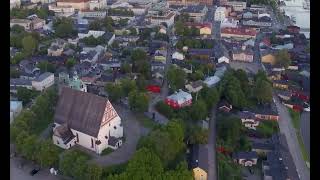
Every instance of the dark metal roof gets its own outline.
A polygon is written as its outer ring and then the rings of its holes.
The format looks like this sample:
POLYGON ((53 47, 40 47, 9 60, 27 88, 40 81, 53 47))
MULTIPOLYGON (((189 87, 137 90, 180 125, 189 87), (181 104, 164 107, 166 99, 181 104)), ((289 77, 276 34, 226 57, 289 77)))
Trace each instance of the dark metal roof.
POLYGON ((251 151, 247 152, 239 152, 233 153, 233 159, 257 159, 258 157, 257 153, 254 151, 251 151))
POLYGON ((47 72, 44 73, 37 77, 34 81, 40 82, 52 75, 53 75, 53 73, 47 72))
POLYGON ((63 124, 66 123, 70 128, 84 133, 94 137, 97 137, 100 127, 103 115, 106 105, 108 101, 107 99, 93 94, 75 90, 71 89, 72 88, 63 87, 60 95, 54 118, 54 121, 59 124, 63 124))

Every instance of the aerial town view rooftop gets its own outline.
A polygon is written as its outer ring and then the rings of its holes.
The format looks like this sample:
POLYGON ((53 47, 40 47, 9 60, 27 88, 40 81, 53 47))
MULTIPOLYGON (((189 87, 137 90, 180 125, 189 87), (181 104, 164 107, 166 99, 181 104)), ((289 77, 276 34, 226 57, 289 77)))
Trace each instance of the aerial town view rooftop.
POLYGON ((94 0, 10 0, 10 180, 60 180, 64 179, 87 180, 212 180, 310 180, 310 0, 94 0))

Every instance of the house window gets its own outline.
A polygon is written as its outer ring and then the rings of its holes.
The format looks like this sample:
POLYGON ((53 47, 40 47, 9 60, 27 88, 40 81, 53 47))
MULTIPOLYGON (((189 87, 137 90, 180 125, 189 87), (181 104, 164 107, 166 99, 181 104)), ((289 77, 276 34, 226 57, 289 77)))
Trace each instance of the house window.
POLYGON ((76 133, 76 134, 77 141, 75 142, 79 142, 79 140, 78 133, 76 133))
POLYGON ((94 146, 94 142, 92 138, 91 139, 91 148, 95 147, 94 146))
POLYGON ((57 139, 57 144, 60 144, 58 140, 57 139))
POLYGON ((117 129, 115 125, 114 128, 115 129, 117 129))

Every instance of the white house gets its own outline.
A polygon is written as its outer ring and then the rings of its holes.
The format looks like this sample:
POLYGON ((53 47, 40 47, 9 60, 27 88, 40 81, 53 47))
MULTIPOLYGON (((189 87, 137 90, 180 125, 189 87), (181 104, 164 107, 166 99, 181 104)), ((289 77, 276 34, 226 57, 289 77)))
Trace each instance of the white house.
POLYGON ((75 8, 71 6, 61 6, 53 5, 49 5, 49 10, 54 12, 55 14, 55 16, 61 16, 68 17, 74 14, 75 12, 75 8))
POLYGON ((10 0, 10 9, 15 8, 19 8, 21 4, 21 1, 19 0, 10 0))
POLYGON ((107 4, 106 0, 90 0, 89 3, 89 9, 91 10, 102 9, 106 9, 107 5, 107 4))
POLYGON ((184 59, 184 55, 183 54, 178 52, 174 52, 172 55, 172 59, 183 60, 184 59))
POLYGON ((220 21, 221 22, 222 20, 223 22, 226 16, 226 8, 224 7, 218 7, 215 12, 214 19, 216 21, 220 21))
POLYGON ((97 38, 105 34, 105 31, 98 31, 90 30, 86 33, 78 33, 78 38, 80 39, 84 39, 82 38, 93 36, 95 38, 97 38))
POLYGON ((76 144, 84 147, 99 154, 105 149, 109 147, 113 149, 116 149, 122 145, 123 127, 121 123, 121 119, 108 99, 89 93, 79 91, 64 87, 61 92, 55 114, 54 121, 55 126, 53 130, 53 143, 64 149, 68 149, 76 144))
POLYGON ((219 83, 221 79, 217 76, 209 76, 211 77, 207 77, 204 81, 204 85, 205 84, 209 87, 213 87, 218 83, 219 83))
POLYGON ((54 74, 49 72, 46 72, 42 74, 35 79, 31 81, 32 85, 32 87, 36 89, 37 91, 41 91, 53 85, 54 83, 54 74))
POLYGON ((229 58, 228 58, 224 56, 223 56, 219 58, 218 59, 218 63, 224 63, 222 62, 229 63, 230 62, 229 58))

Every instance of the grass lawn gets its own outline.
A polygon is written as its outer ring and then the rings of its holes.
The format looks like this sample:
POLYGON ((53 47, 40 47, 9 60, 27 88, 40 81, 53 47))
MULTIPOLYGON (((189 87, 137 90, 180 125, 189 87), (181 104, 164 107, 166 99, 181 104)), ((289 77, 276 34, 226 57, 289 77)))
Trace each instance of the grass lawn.
POLYGON ((291 109, 288 108, 288 110, 290 114, 292 122, 293 125, 296 130, 296 133, 298 141, 300 148, 304 161, 309 162, 309 158, 303 142, 303 141, 300 131, 300 113, 296 112, 291 109))
POLYGON ((158 125, 158 124, 151 119, 142 114, 137 114, 136 117, 137 119, 144 127, 152 129, 158 125))
POLYGON ((290 114, 292 122, 293 125, 296 130, 299 130, 300 128, 300 114, 299 112, 295 112, 294 110, 288 108, 288 110, 290 114))
POLYGON ((302 137, 300 133, 301 132, 297 132, 297 137, 301 151, 304 161, 309 162, 309 158, 303 142, 302 137))
POLYGON ((102 156, 107 155, 113 152, 114 150, 112 148, 108 147, 109 148, 104 149, 101 154, 102 156))

